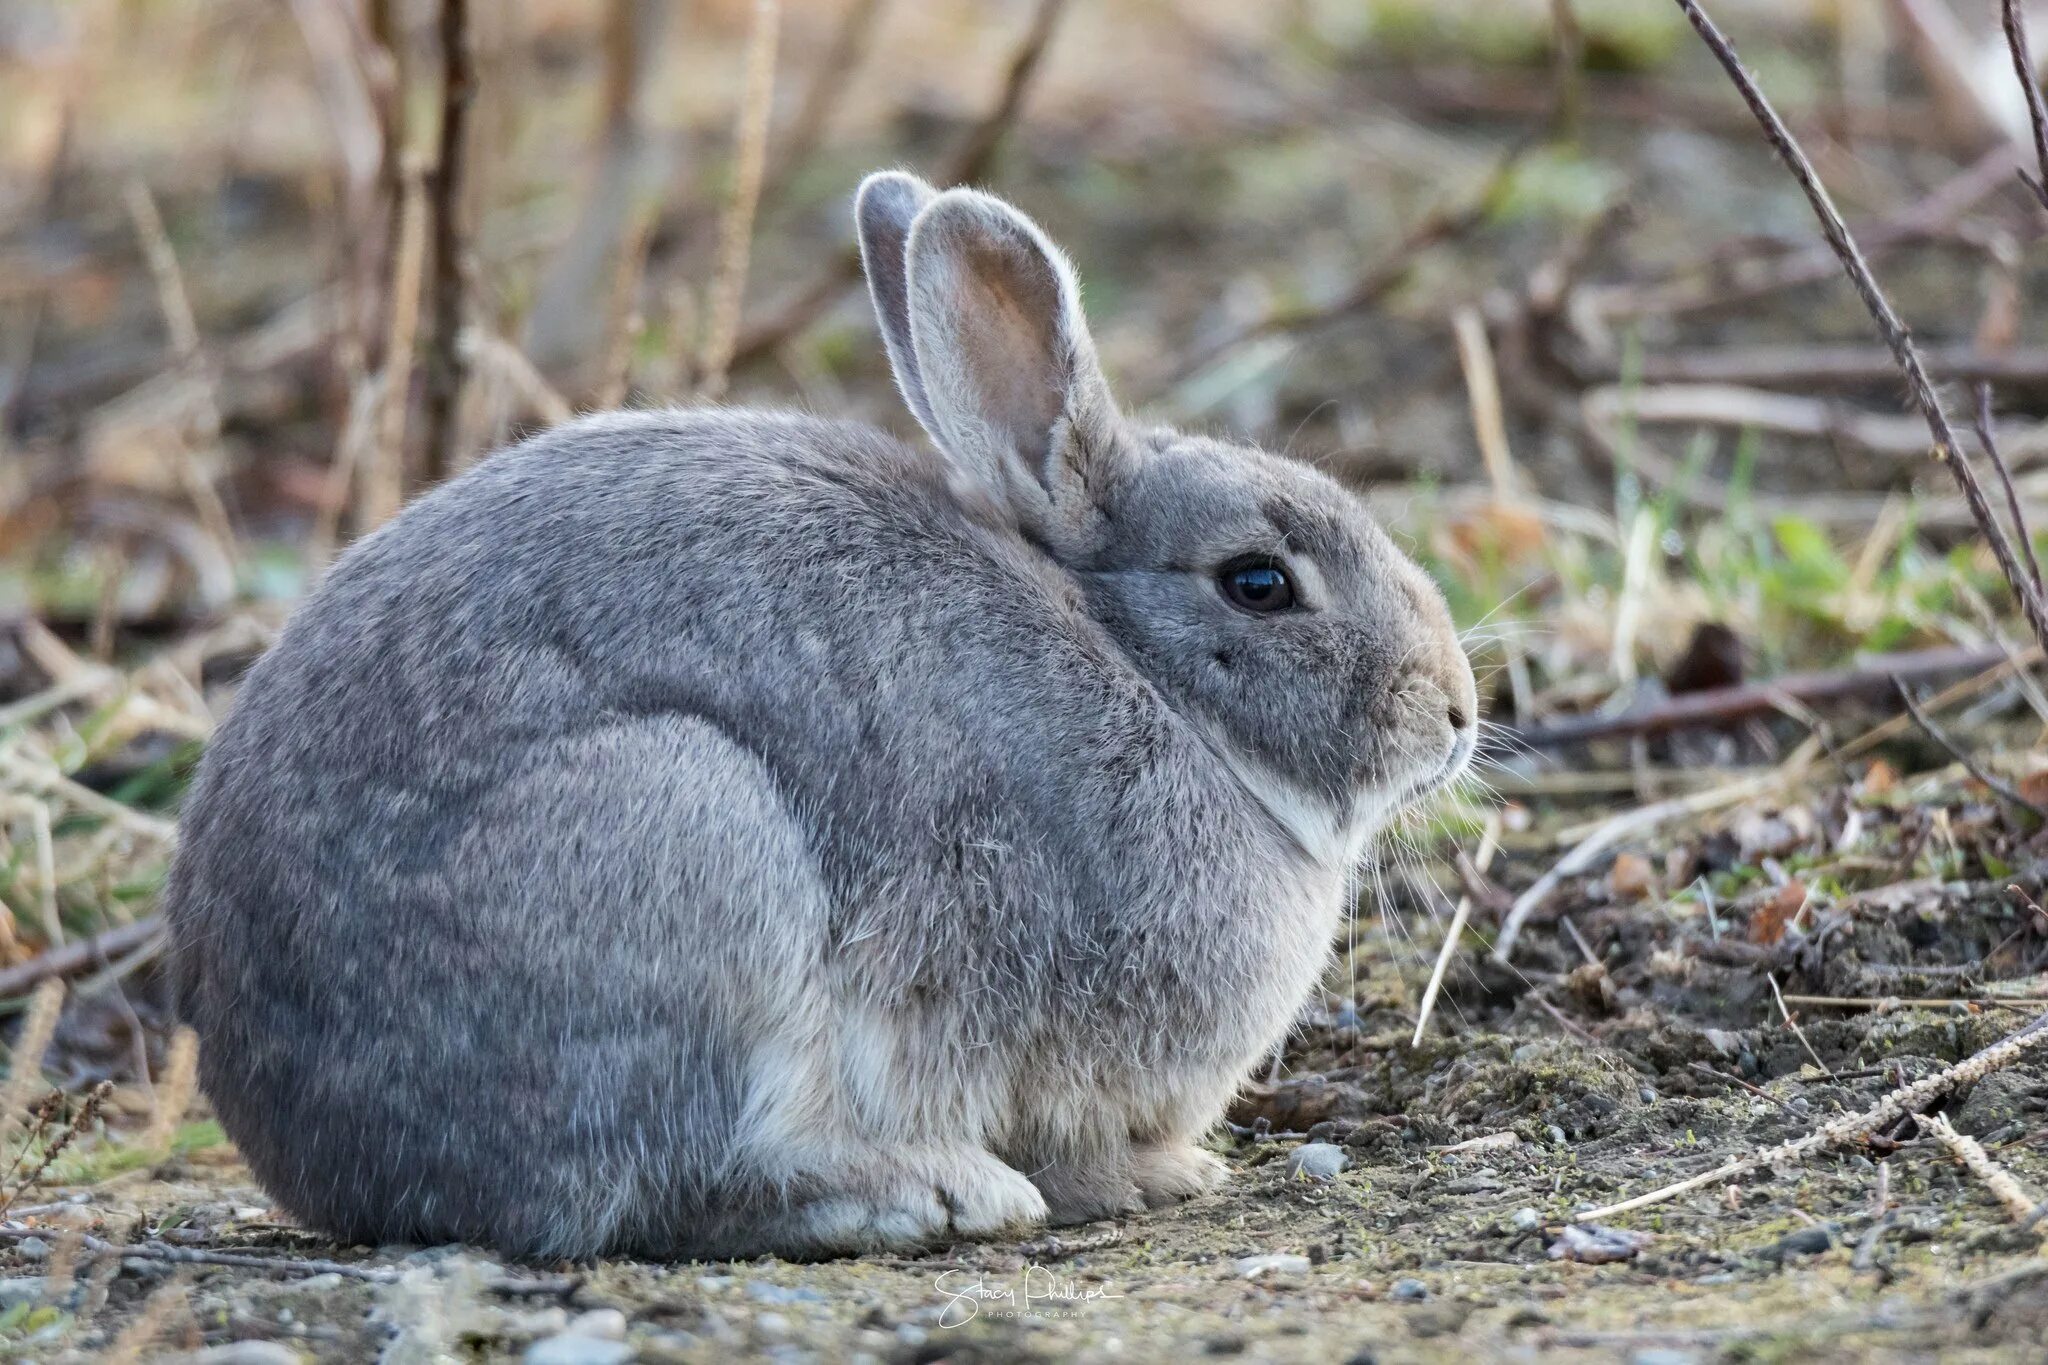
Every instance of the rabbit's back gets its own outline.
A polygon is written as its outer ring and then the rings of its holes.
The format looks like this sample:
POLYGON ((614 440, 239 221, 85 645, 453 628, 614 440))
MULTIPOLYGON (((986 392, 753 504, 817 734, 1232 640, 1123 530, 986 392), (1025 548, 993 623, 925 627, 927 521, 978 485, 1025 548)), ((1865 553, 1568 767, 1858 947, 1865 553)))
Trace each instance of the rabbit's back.
MULTIPOLYGON (((774 1031, 818 971, 843 973, 876 999, 947 1001, 948 1047, 1056 1037, 1087 1048, 1115 1026, 1115 983, 1133 959, 1111 951, 1134 850, 1102 836, 1144 813, 1131 788, 1165 736, 1154 698, 1116 669, 1061 577, 1013 532, 958 502, 923 454, 864 428, 797 418, 652 413, 578 424, 490 459, 350 551, 247 680, 187 803, 183 854, 168 894, 185 1008, 205 1037, 209 1087, 265 1183, 319 1224, 373 1240, 449 1235, 550 1253, 608 1244, 663 1250, 730 1246, 683 1193, 713 1189, 733 1160, 732 1122, 748 1099, 749 1033, 774 1031), (1085 1030, 1058 1016, 1094 1000, 1085 1030)), ((744 1211, 749 1190, 725 1187, 711 1206, 744 1211)))

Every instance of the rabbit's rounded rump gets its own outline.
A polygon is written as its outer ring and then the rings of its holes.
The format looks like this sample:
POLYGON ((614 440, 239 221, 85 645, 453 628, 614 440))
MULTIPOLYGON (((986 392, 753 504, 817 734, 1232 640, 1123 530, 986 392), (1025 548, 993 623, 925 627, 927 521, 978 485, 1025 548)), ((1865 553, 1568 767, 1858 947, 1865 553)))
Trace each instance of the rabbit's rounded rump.
POLYGON ((351 549, 251 673, 193 785, 167 899, 183 1010, 202 1037, 202 1077, 226 1127, 279 1203, 313 1226, 356 1241, 473 1241, 524 1255, 832 1253, 1103 1216, 1200 1193, 1220 1168, 1197 1144, 1249 1067, 1280 1039, 1326 958, 1353 867, 1388 814, 1462 768, 1473 737, 1473 684, 1438 595, 1345 492, 1309 469, 1258 452, 1126 423, 1098 375, 1069 268, 1029 221, 998 201, 889 174, 862 188, 862 249, 898 378, 936 453, 852 424, 742 411, 654 412, 587 418, 486 460, 351 549))

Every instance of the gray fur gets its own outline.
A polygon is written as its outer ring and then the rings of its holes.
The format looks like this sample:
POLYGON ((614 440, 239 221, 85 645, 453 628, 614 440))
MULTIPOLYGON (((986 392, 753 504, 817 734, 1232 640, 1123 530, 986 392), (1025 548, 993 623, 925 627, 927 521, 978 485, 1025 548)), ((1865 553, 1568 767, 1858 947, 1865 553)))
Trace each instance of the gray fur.
POLYGON ((527 1256, 828 1254, 1097 1217, 1199 1194, 1220 1170, 1196 1145, 1246 1073, 1281 1037, 1327 960, 1355 860, 1393 810, 1459 771, 1472 748, 1473 682, 1438 593, 1347 492, 1312 470, 1252 449, 1126 424, 1109 405, 1068 267, 1023 215, 988 197, 896 186, 923 213, 861 215, 869 261, 901 251, 908 327, 884 322, 906 394, 926 394, 937 454, 851 424, 742 410, 623 413, 583 419, 489 458, 351 549, 250 674, 191 791, 167 899, 182 1008, 202 1037, 202 1077, 226 1127, 279 1203, 313 1226, 361 1242, 467 1240, 527 1256), (1305 609, 1254 617, 1224 600, 1215 570, 1246 552, 1285 556, 1305 609), (1032 364, 1054 394, 986 384, 993 362, 1032 364))

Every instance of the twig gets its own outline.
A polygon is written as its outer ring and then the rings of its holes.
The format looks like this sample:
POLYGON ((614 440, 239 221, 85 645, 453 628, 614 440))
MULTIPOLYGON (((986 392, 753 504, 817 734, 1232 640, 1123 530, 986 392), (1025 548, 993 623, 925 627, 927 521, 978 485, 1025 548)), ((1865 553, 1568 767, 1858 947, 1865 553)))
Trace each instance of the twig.
POLYGON ((1804 760, 1796 756, 1780 769, 1703 792, 1675 798, 1623 812, 1599 824, 1515 900, 1508 911, 1492 955, 1496 961, 1505 965, 1526 921, 1564 879, 1588 868, 1601 854, 1624 838, 1649 831, 1674 818, 1713 810, 1758 796, 1790 780, 1804 769, 1804 760))
POLYGON ((0 998, 11 998, 44 982, 100 966, 125 953, 142 946, 164 932, 165 924, 161 916, 151 916, 132 924, 118 927, 92 937, 73 941, 61 947, 52 948, 28 960, 0 971, 0 998))
POLYGON ((443 80, 438 153, 432 182, 434 342, 427 373, 424 483, 438 483, 459 469, 460 404, 469 366, 461 345, 469 292, 471 267, 466 221, 469 176, 470 117, 476 96, 476 73, 469 18, 469 0, 441 0, 439 27, 443 80))
POLYGON ((1789 1010, 1774 973, 1767 973, 1766 977, 1785 1023, 1793 1032, 1821 1072, 1832 1080, 1836 1076, 1820 1057, 1808 1038, 1789 1010))
MULTIPOLYGON (((1732 347, 1654 352, 1644 355, 1630 377, 1644 385, 1691 384, 1738 385, 1770 389, 1792 389, 1860 387, 1894 381, 1897 368, 1888 350, 1880 346, 1842 345, 1826 346, 1748 344, 1732 347)), ((2048 348, 2022 347, 1997 352, 1967 345, 1931 345, 1922 349, 1923 361, 1935 377, 2033 389, 2048 387, 2048 348)), ((1623 378, 1618 360, 1584 360, 1572 365, 1574 377, 1586 383, 1617 383, 1623 378)))
MULTIPOLYGON (((981 180, 992 156, 1016 118, 1067 0, 1040 0, 1031 22, 1011 57, 998 99, 943 165, 933 182, 942 187, 981 180)), ((737 368, 770 351, 806 328, 842 297, 859 278, 860 260, 857 248, 848 244, 823 275, 771 317, 741 331, 735 343, 730 365, 737 368)))
POLYGON ((356 534, 366 534, 390 518, 402 503, 405 489, 406 431, 425 263, 427 210, 423 168, 411 157, 402 164, 397 241, 392 256, 392 271, 376 422, 358 479, 355 518, 356 534))
POLYGON ((176 841, 176 827, 174 823, 143 814, 76 782, 56 771, 25 762, 5 753, 0 753, 0 774, 19 782, 32 791, 45 791, 58 795, 71 804, 121 825, 132 832, 169 844, 176 841))
MULTIPOLYGON (((881 0, 848 0, 817 70, 807 86, 798 110, 777 154, 777 179, 801 167, 816 149, 844 92, 849 88, 851 73, 860 65, 881 8, 881 0)), ((764 197, 772 197, 772 192, 764 191, 764 197)))
POLYGON ((1454 311, 1453 330, 1476 440, 1496 499, 1505 504, 1514 500, 1514 465, 1494 355, 1481 314, 1476 307, 1465 306, 1454 311))
POLYGON ((1973 1175, 1996 1197, 2013 1219, 2024 1227, 2040 1232, 2039 1217, 2041 1206, 2027 1195, 2012 1176, 1991 1157, 1975 1139, 1956 1130, 1945 1116, 1936 1115, 1916 1115, 1916 1121, 1922 1130, 1932 1135, 1973 1175))
MULTIPOLYGON (((1661 734, 1693 726, 1725 725, 1781 710, 1786 699, 1805 704, 1860 698, 1882 698, 1893 694, 1893 679, 1927 680, 1962 673, 1974 674, 2009 663, 2002 649, 1945 647, 1871 658, 1861 665, 1845 669, 1785 675, 1768 681, 1703 690, 1671 697, 1638 711, 1572 717, 1531 729, 1509 731, 1515 744, 1540 748, 1614 737, 1661 734)), ((2020 658, 2039 657, 2038 649, 2023 652, 2020 658)))
POLYGON ((1574 1222, 1598 1221, 1668 1201, 1687 1192, 1765 1167, 1801 1159, 1809 1152, 1859 1140, 1878 1128, 1909 1113, 1916 1113, 1933 1099, 1961 1085, 1971 1084, 2048 1042, 2048 1013, 2044 1013, 2014 1034, 1960 1062, 1909 1085, 1893 1090, 1867 1111, 1837 1119, 1800 1138, 1727 1163, 1699 1175, 1620 1202, 1575 1214, 1574 1222))
POLYGON ((1988 506, 1981 487, 1964 454, 1909 333, 1883 293, 1816 172, 1733 49, 1696 0, 1674 0, 1736 86, 1775 151, 1794 176, 1816 214, 1825 237, 1897 361, 1913 403, 1928 424, 1935 458, 1949 467, 2039 642, 2048 648, 2048 603, 2021 571, 2006 533, 1988 506))
POLYGON ((2044 208, 2048 208, 2048 106, 2044 104, 2037 71, 2031 55, 2023 17, 2016 0, 2001 0, 2002 25, 2019 83, 2025 95, 2039 174, 2031 175, 2022 167, 2017 173, 2044 208))
POLYGON ((9 1073, 4 1088, 0 1088, 0 1134, 12 1133, 18 1116, 30 1099, 44 1084, 41 1067, 43 1057, 53 1039, 61 1014, 66 992, 62 981, 50 980, 39 985, 32 999, 9 1057, 9 1073))
POLYGON ((2014 534, 2024 554, 2032 581, 2037 591, 2044 591, 2042 571, 2027 521, 2008 466, 1997 445, 1992 405, 1992 388, 1988 382, 1980 381, 1974 387, 1975 402, 1973 424, 1979 445, 1993 465, 2005 496, 2014 534))
POLYGON ((2027 811, 2048 824, 2048 811, 1985 769, 1933 722, 1919 706, 1904 683, 1894 680, 1897 692, 1913 721, 1938 745, 1959 763, 1970 775, 1983 784, 2002 800, 2027 811))
MULTIPOLYGON (((1419 1047, 1449 966, 1473 910, 1474 897, 1468 890, 1458 901, 1421 1001, 1411 1047, 1419 1047)), ((1496 810, 1488 815, 1473 863, 1474 870, 1483 874, 1490 865, 1498 848, 1503 825, 1500 812, 1496 810)))
POLYGON ((699 398, 709 400, 719 398, 726 388, 735 347, 751 249, 754 220, 764 176, 780 20, 779 0, 755 0, 746 53, 745 78, 735 127, 733 181, 722 225, 716 272, 707 291, 709 316, 699 361, 699 398))
POLYGON ((1947 1009, 1976 1007, 2021 1009, 2036 1005, 2048 1004, 2048 995, 2028 995, 1925 998, 1828 996, 1789 994, 1782 997, 1786 1002, 1804 1007, 1869 1010, 1882 1013, 1897 1009, 1947 1009))

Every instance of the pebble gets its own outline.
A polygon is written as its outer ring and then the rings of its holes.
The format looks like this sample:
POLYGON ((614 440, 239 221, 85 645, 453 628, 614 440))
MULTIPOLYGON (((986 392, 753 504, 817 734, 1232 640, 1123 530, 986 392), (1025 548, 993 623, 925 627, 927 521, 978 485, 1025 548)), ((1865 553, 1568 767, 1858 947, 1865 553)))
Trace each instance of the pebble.
POLYGON ((1563 1129, 1556 1125, 1547 1125, 1546 1134, 1554 1145, 1563 1146, 1567 1141, 1567 1137, 1563 1129))
POLYGON ((1311 1269, 1311 1260, 1303 1254, 1270 1253, 1241 1258, 1234 1263, 1235 1272, 1243 1278, 1259 1278, 1271 1275, 1306 1275, 1311 1269))
POLYGON ((798 1303, 816 1303, 824 1301, 824 1296, 817 1291, 802 1287, 787 1287, 763 1281, 749 1281, 745 1288, 747 1296, 758 1303, 783 1305, 798 1303))
POLYGON ((1325 1142, 1311 1142, 1298 1147, 1288 1158, 1288 1171, 1290 1178, 1325 1182, 1335 1178, 1348 1164, 1348 1157, 1341 1147, 1325 1142))
POLYGON ((1685 1351, 1665 1348, 1643 1348, 1631 1353, 1628 1359, 1629 1365, 1698 1365, 1699 1356, 1685 1351))
POLYGON ((627 1334, 628 1322, 625 1314, 617 1308, 602 1308, 584 1312, 569 1322, 565 1330, 566 1334, 613 1340, 623 1340, 627 1334))
POLYGON ((1833 1238, 1826 1226, 1814 1226, 1801 1229, 1784 1237, 1775 1246, 1781 1256, 1818 1254, 1828 1251, 1833 1245, 1833 1238))
POLYGON ((578 1333, 572 1331, 539 1340, 529 1346, 523 1357, 525 1365, 623 1365, 635 1356, 634 1348, 624 1342, 578 1333))
POLYGON ((1512 1218, 1512 1226, 1519 1231, 1531 1231, 1540 1227, 1542 1220, 1540 1214, 1532 1207, 1525 1207, 1516 1211, 1512 1218))
POLYGON ((1414 1278, 1403 1278, 1395 1281, 1391 1287, 1389 1297, 1396 1302, 1419 1302, 1429 1298, 1429 1290, 1423 1282, 1414 1278))

